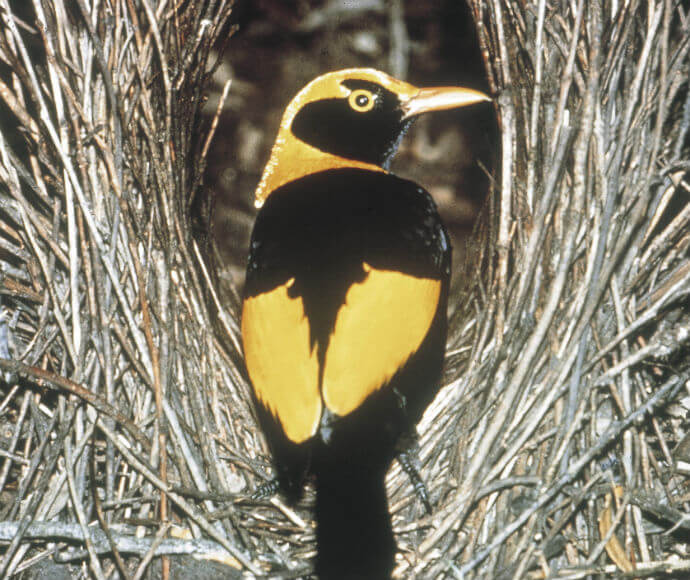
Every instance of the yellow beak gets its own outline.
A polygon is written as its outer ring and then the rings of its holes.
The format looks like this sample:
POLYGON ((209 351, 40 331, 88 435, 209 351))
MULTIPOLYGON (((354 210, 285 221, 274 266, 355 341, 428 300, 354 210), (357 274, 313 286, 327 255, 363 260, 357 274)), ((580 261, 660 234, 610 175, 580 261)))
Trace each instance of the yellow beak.
POLYGON ((457 108, 470 105, 481 102, 493 100, 488 96, 481 92, 466 88, 456 87, 432 87, 420 89, 408 97, 402 99, 402 109, 404 113, 404 119, 408 119, 417 115, 428 112, 457 108))

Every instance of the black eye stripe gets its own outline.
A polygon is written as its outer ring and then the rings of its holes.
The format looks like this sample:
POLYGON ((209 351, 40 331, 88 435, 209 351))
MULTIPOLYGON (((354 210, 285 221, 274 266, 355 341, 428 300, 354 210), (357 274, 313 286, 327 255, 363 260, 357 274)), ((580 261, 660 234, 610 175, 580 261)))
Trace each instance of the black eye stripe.
POLYGON ((383 165, 393 153, 398 143, 398 136, 403 132, 405 125, 398 95, 374 83, 355 79, 348 79, 340 84, 347 91, 339 91, 331 95, 325 95, 320 99, 306 103, 296 114, 290 126, 291 133, 298 139, 322 151, 350 159, 383 165))

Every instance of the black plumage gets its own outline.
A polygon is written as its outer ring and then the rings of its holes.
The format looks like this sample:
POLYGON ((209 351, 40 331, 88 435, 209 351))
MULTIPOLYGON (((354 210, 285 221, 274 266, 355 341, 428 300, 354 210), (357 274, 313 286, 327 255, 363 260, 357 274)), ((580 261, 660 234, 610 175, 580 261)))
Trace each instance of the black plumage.
POLYGON ((252 235, 244 296, 242 328, 247 365, 255 393, 259 418, 272 452, 280 486, 291 498, 299 495, 306 476, 313 475, 317 493, 316 508, 318 555, 316 569, 321 578, 387 578, 392 571, 395 549, 383 478, 393 458, 403 449, 419 418, 437 391, 443 364, 451 255, 449 239, 430 194, 413 182, 391 175, 384 169, 413 115, 489 99, 469 89, 419 89, 370 69, 352 69, 320 76, 297 95, 286 111, 272 155, 257 192, 257 201, 266 201, 258 214, 252 235))

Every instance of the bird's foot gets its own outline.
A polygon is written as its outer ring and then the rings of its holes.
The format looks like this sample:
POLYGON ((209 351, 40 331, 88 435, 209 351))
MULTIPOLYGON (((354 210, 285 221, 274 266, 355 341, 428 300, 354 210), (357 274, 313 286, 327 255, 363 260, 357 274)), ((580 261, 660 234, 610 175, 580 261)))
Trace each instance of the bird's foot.
POLYGON ((427 488, 418 471, 414 464, 412 455, 416 455, 416 450, 412 449, 406 449, 399 451, 397 458, 404 472, 408 475, 417 496, 424 506, 427 514, 432 514, 432 509, 427 488))
POLYGON ((403 413, 407 413, 407 397, 400 392, 397 388, 393 388, 394 393, 395 393, 399 408, 403 413))
POLYGON ((251 496, 251 500, 256 501, 260 501, 268 499, 274 495, 277 494, 280 489, 280 484, 278 479, 276 478, 263 483, 257 488, 251 496))

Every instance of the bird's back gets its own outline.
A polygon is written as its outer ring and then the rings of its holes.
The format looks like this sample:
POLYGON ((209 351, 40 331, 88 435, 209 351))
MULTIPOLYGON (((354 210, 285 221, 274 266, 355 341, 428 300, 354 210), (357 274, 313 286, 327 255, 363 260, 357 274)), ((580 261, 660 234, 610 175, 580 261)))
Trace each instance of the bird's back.
MULTIPOLYGON (((447 236, 430 195, 414 183, 388 174, 356 169, 342 169, 320 172, 287 184, 272 194, 257 219, 252 238, 245 290, 244 334, 247 356, 255 368, 265 364, 275 368, 277 351, 290 351, 284 371, 269 379, 262 393, 260 384, 257 393, 264 407, 271 407, 272 392, 299 393, 295 377, 304 377, 303 366, 311 366, 304 381, 314 383, 303 391, 324 400, 326 408, 337 415, 347 415, 375 391, 386 387, 409 365, 429 334, 445 335, 445 311, 449 278, 450 250, 447 236), (302 328, 301 339, 290 341, 276 333, 251 333, 264 319, 276 320, 279 312, 298 305, 302 328), (283 288, 281 298, 269 303, 268 296, 283 288)), ((273 408, 283 426, 292 419, 273 408)), ((312 423, 303 427, 308 436, 315 434, 312 423)), ((399 394, 414 399, 406 387, 399 394)))

